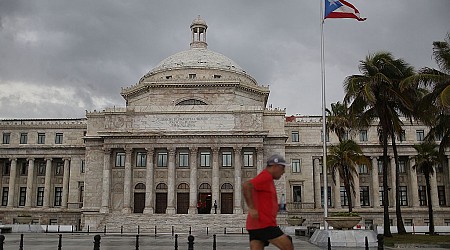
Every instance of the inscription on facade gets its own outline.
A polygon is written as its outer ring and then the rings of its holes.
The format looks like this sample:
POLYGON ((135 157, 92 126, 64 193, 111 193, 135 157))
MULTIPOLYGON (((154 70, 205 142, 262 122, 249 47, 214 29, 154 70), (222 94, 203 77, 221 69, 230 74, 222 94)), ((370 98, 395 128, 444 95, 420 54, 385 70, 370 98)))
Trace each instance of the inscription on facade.
POLYGON ((133 127, 136 129, 173 130, 197 130, 208 131, 227 130, 234 129, 235 125, 235 117, 231 114, 166 114, 164 115, 148 115, 138 116, 134 117, 133 122, 133 127))

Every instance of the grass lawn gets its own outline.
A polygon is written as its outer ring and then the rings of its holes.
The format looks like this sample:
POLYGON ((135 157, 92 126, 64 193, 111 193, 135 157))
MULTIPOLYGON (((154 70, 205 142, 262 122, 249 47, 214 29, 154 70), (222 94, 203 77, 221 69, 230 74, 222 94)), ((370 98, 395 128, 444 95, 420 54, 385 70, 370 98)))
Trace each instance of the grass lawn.
POLYGON ((393 247, 395 243, 396 244, 420 244, 441 245, 446 245, 450 246, 450 236, 448 235, 436 235, 414 234, 409 234, 403 235, 393 234, 393 237, 385 237, 384 240, 385 245, 393 247))

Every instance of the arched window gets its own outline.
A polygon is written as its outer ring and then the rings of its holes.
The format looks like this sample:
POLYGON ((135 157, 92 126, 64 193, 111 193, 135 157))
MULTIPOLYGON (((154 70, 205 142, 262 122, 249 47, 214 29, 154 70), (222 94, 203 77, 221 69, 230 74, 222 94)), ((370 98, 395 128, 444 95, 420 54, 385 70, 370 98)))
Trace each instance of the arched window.
POLYGON ((211 186, 207 183, 202 183, 199 187, 199 189, 211 189, 211 186))
POLYGON ((189 185, 185 183, 182 183, 178 185, 178 189, 189 189, 189 185))
POLYGON ((185 100, 178 103, 175 105, 207 105, 206 103, 200 100, 194 99, 187 99, 189 100, 185 100))
POLYGON ((146 186, 142 183, 138 183, 137 185, 136 183, 135 189, 141 190, 145 190, 146 188, 146 186))
POLYGON ((229 183, 224 183, 221 187, 221 189, 233 189, 233 186, 229 183))
POLYGON ((163 190, 167 190, 168 188, 168 187, 165 183, 161 183, 157 185, 156 188, 156 189, 163 190))

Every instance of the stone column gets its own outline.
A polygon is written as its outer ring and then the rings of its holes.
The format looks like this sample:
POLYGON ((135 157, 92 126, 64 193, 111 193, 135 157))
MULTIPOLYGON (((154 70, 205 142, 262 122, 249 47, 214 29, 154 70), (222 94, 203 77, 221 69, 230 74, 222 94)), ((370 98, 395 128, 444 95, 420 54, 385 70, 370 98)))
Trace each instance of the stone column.
MULTIPOLYGON (((333 183, 334 197, 334 208, 340 208, 342 207, 340 193, 340 179, 338 170, 337 169, 335 170, 336 182, 334 183, 331 178, 329 178, 332 183, 333 183)), ((328 201, 323 201, 326 202, 328 201)))
POLYGON ((33 193, 34 175, 34 158, 29 158, 28 161, 28 168, 27 183, 26 196, 25 207, 27 208, 31 208, 31 204, 33 199, 33 193))
POLYGON ((235 162, 234 166, 235 170, 234 187, 234 214, 241 214, 243 213, 242 204, 242 193, 241 189, 242 185, 242 170, 241 172, 242 166, 242 158, 243 160, 242 152, 242 148, 238 147, 234 148, 234 153, 235 159, 234 157, 235 162))
POLYGON ((70 168, 70 159, 65 157, 64 162, 63 183, 62 202, 62 208, 67 208, 68 204, 69 186, 70 168))
POLYGON ((390 191, 388 190, 390 198, 390 199, 389 203, 390 207, 396 207, 396 170, 395 159, 392 155, 392 157, 390 157, 390 172, 391 182, 389 186, 391 188, 390 191))
POLYGON ((313 159, 314 177, 313 175, 314 182, 313 180, 314 188, 314 194, 315 208, 317 209, 321 208, 321 169, 322 167, 320 163, 320 159, 319 158, 315 158, 316 159, 313 159))
POLYGON ((197 214, 197 189, 198 191, 197 186, 198 186, 197 181, 197 158, 198 148, 194 147, 190 148, 190 185, 189 204, 189 208, 188 213, 191 214, 197 214))
POLYGON ((102 185, 102 197, 100 213, 109 213, 110 194, 111 190, 110 191, 111 181, 111 166, 110 162, 111 154, 111 149, 109 148, 104 148, 103 170, 102 185))
POLYGON ((263 152, 264 154, 264 148, 262 147, 258 147, 257 150, 257 174, 258 174, 266 167, 264 163, 264 157, 263 152))
POLYGON ((131 213, 131 205, 132 185, 132 167, 131 163, 132 153, 132 149, 130 148, 126 148, 125 151, 126 154, 125 159, 125 163, 124 184, 124 191, 123 206, 122 213, 131 213))
POLYGON ((430 174, 430 185, 431 189, 430 192, 431 194, 432 206, 434 209, 439 208, 439 202, 437 184, 437 180, 436 176, 437 174, 436 170, 436 166, 433 166, 433 174, 430 174))
POLYGON ((372 202, 373 208, 379 208, 380 206, 379 188, 379 184, 378 165, 378 161, 377 157, 371 157, 372 161, 372 195, 373 199, 372 202))
POLYGON ((412 167, 415 165, 415 159, 414 157, 410 157, 409 161, 409 165, 410 171, 409 170, 410 176, 410 183, 411 191, 410 189, 411 195, 412 207, 419 207, 420 205, 419 201, 418 186, 417 173, 416 168, 412 167))
POLYGON ((176 151, 175 148, 170 148, 168 151, 168 193, 166 214, 174 214, 176 213, 175 206, 175 177, 176 179, 175 170, 175 155, 176 151))
MULTIPOLYGON (((355 193, 353 202, 354 208, 361 208, 360 195, 360 183, 359 176, 361 176, 357 173, 353 173, 354 185, 354 189, 355 193)), ((350 195, 354 195, 352 194, 347 194, 350 195)))
POLYGON ((45 179, 44 187, 43 208, 49 208, 50 206, 50 197, 51 187, 52 169, 52 158, 46 158, 45 179))
MULTIPOLYGON (((219 180, 220 176, 219 167, 219 148, 217 147, 213 147, 215 148, 212 148, 213 155, 212 178, 212 202, 213 204, 216 200, 218 204, 219 202, 219 184, 220 186, 219 180)), ((211 212, 211 214, 214 214, 214 207, 212 207, 211 212)), ((218 212, 220 211, 218 208, 218 212)))
POLYGON ((153 161, 154 157, 154 153, 153 148, 146 148, 147 152, 146 167, 147 165, 146 174, 146 188, 145 207, 143 213, 146 214, 154 214, 153 201, 154 178, 154 165, 153 161))
POLYGON ((12 158, 10 159, 11 163, 10 176, 9 182, 9 186, 8 191, 9 191, 8 196, 8 201, 7 208, 11 208, 16 206, 15 205, 14 198, 16 194, 15 190, 15 186, 17 175, 17 158, 12 158))

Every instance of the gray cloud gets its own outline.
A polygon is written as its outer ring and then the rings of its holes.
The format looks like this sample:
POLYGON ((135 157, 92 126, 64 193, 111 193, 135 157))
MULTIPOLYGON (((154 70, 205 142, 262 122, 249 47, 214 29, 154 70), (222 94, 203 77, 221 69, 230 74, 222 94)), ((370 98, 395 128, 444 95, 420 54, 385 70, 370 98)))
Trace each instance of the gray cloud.
MULTIPOLYGON (((0 118, 22 118, 83 117, 85 110, 101 109, 111 106, 125 106, 120 93, 121 88, 134 84, 147 72, 168 56, 189 48, 190 36, 189 24, 199 14, 208 24, 208 39, 209 49, 224 54, 240 65, 262 85, 270 85, 271 93, 269 101, 275 107, 287 108, 287 114, 321 115, 320 32, 319 1, 300 1, 290 0, 281 2, 264 0, 255 2, 234 0, 226 1, 180 1, 108 0, 86 1, 2 0, 0 4, 0 57, 0 118)), ((419 0, 379 1, 352 0, 352 2, 368 20, 362 23, 352 20, 326 20, 324 25, 327 90, 327 103, 335 102, 343 98, 342 82, 345 76, 358 73, 358 64, 367 54, 382 50, 390 51, 397 57, 402 58, 417 68, 425 66, 437 67, 431 57, 433 41, 444 39, 446 33, 450 31, 450 4, 448 0, 423 1, 419 0)))

